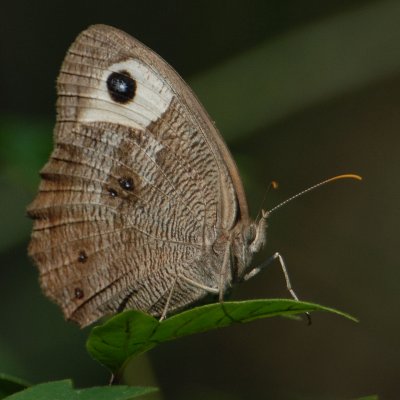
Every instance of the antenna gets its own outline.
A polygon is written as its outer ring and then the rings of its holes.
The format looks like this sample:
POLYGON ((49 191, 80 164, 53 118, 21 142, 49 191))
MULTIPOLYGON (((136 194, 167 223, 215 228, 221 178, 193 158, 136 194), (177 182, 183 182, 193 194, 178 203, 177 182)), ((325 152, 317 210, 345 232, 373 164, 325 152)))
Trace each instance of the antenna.
POLYGON ((358 175, 354 174, 341 174, 343 175, 338 175, 320 182, 294 195, 285 200, 274 207, 266 213, 268 216, 273 212, 295 199, 319 187, 331 182, 341 179, 351 179, 362 180, 362 177, 358 175))
POLYGON ((270 191, 271 189, 274 190, 278 188, 278 186, 279 186, 277 181, 272 180, 265 191, 260 205, 259 210, 255 219, 256 220, 258 220, 259 217, 261 212, 262 212, 262 206, 264 203, 267 197, 267 195, 270 191))

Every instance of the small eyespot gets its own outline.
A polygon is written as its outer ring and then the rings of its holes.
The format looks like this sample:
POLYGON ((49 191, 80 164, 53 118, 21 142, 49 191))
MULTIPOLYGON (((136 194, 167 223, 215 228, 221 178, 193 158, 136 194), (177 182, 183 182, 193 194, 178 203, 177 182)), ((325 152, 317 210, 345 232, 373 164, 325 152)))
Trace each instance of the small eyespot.
POLYGON ((126 190, 131 191, 134 189, 134 186, 132 178, 126 177, 119 179, 119 183, 122 189, 126 190))
POLYGON ((76 300, 77 299, 82 299, 84 297, 84 293, 82 289, 78 288, 75 288, 74 292, 76 300))
POLYGON ((107 189, 110 196, 115 198, 116 196, 117 198, 118 194, 116 190, 112 188, 109 188, 107 189))
POLYGON ((108 76, 107 81, 107 86, 108 92, 110 96, 114 101, 119 103, 126 104, 134 98, 136 91, 136 81, 130 76, 129 72, 123 70, 118 72, 113 72, 108 76))
POLYGON ((88 257, 87 256, 86 252, 83 250, 81 251, 80 251, 78 256, 78 260, 80 263, 84 263, 86 262, 88 257))

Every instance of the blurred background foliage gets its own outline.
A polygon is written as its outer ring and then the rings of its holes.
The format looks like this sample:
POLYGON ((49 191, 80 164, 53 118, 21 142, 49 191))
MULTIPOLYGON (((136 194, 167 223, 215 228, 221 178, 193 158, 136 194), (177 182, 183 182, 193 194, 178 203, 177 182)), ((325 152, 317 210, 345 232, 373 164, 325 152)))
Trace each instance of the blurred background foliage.
MULTIPOLYGON (((254 217, 257 213, 267 184, 274 178, 281 186, 267 197, 267 208, 310 185, 338 173, 355 172, 364 176, 364 182, 339 181, 283 208, 270 218, 269 242, 260 260, 279 250, 285 257, 294 285, 301 298, 340 308, 361 318, 359 325, 327 314, 315 314, 313 326, 280 319, 261 321, 166 343, 130 365, 125 379, 135 385, 158 384, 163 389, 158 399, 325 399, 345 399, 378 392, 384 400, 398 398, 400 346, 398 321, 393 313, 399 305, 400 268, 397 249, 400 206, 399 174, 400 80, 400 1, 337 0, 325 2, 315 0, 205 1, 75 1, 33 2, 26 0, 3 1, 0 7, 0 188, 0 317, 0 370, 36 382, 72 377, 79 387, 108 382, 107 372, 89 358, 83 345, 88 332, 64 321, 58 309, 40 294, 36 270, 25 254, 31 226, 24 209, 33 198, 39 182, 38 172, 50 153, 55 99, 55 80, 65 52, 77 34, 92 23, 107 23, 129 32, 159 53, 191 84, 226 139, 239 166, 254 217)), ((287 297, 284 280, 277 265, 235 290, 232 298, 287 297)))

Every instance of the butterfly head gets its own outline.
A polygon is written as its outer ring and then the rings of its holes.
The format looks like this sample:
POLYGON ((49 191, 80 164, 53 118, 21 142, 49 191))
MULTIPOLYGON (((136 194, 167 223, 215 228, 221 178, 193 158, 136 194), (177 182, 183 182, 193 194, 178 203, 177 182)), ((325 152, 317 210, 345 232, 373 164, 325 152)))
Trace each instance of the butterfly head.
POLYGON ((266 242, 266 236, 268 212, 263 211, 260 219, 249 224, 243 225, 240 227, 238 235, 235 237, 233 253, 236 261, 236 268, 237 272, 235 281, 241 281, 241 280, 251 267, 251 263, 255 253, 257 253, 262 249, 266 242))

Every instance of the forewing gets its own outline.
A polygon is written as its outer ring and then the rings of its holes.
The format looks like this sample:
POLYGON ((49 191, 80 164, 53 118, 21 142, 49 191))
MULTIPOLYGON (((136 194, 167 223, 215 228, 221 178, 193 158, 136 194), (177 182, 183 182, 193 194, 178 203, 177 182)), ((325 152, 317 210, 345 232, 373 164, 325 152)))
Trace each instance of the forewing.
MULTIPOLYGON (((46 294, 61 306, 66 317, 86 326, 104 314, 123 309, 127 306, 159 313, 153 306, 167 297, 179 273, 204 284, 205 273, 190 267, 203 256, 205 250, 223 230, 231 229, 240 213, 247 217, 247 209, 239 177, 232 159, 209 118, 183 81, 162 59, 135 39, 111 27, 96 25, 81 33, 68 51, 58 79, 58 116, 55 131, 55 147, 50 159, 41 172, 42 180, 38 195, 29 208, 29 213, 35 220, 29 251, 39 268, 42 286, 46 294), (124 91, 125 77, 133 80, 133 98, 118 98, 118 88, 124 91), (110 93, 110 76, 118 77, 112 83, 117 93, 110 93)), ((171 309, 190 303, 201 295, 200 291, 181 288, 171 309)))

